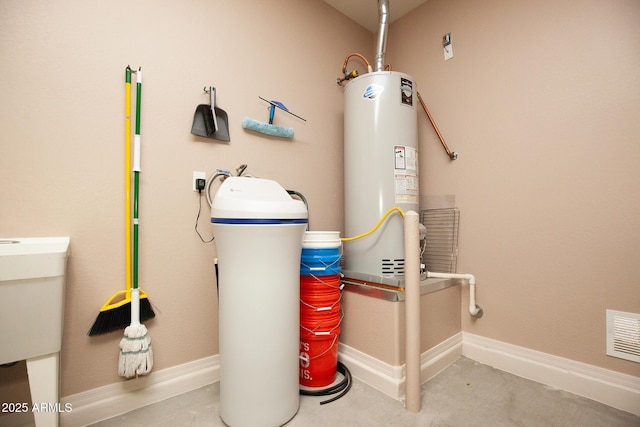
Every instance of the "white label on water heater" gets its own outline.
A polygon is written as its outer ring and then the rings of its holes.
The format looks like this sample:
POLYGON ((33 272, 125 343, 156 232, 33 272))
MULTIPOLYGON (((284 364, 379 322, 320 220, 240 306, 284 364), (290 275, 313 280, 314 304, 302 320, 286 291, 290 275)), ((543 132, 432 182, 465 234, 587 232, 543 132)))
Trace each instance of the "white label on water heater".
POLYGON ((407 146, 394 146, 394 155, 395 167, 394 171, 395 189, 395 203, 419 203, 419 190, 418 167, 418 154, 415 148, 407 146))

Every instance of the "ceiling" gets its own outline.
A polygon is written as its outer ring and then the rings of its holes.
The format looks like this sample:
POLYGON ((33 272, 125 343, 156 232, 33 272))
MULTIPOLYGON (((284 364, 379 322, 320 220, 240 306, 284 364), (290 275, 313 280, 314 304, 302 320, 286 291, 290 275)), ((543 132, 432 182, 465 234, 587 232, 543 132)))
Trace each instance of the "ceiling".
MULTIPOLYGON (((327 3, 342 13, 366 28, 373 33, 377 32, 379 24, 378 5, 378 0, 323 0, 327 3)), ((390 22, 394 21, 427 1, 428 0, 389 0, 389 14, 390 22)))

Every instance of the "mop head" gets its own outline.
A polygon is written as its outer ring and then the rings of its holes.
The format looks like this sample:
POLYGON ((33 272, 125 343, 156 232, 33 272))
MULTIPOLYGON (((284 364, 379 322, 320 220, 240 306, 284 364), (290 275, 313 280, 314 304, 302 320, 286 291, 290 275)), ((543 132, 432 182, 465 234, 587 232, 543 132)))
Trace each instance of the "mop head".
POLYGON ((119 367, 118 372, 121 377, 132 378, 139 376, 148 374, 151 370, 153 366, 153 355, 151 343, 151 339, 147 332, 147 328, 142 324, 126 326, 124 336, 120 342, 120 348, 119 367))
POLYGON ((264 134, 277 137, 286 138, 293 138, 294 134, 294 129, 292 128, 283 127, 257 121, 251 118, 245 117, 242 122, 242 128, 258 132, 264 134))

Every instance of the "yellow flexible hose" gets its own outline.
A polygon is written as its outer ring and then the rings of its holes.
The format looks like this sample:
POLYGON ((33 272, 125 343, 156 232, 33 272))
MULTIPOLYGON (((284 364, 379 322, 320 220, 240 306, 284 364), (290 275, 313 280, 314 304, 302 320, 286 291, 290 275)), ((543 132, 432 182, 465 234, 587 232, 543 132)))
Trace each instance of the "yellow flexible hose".
POLYGON ((397 207, 392 207, 394 208, 389 209, 385 214, 372 229, 366 232, 359 235, 353 237, 349 237, 341 238, 341 241, 345 242, 350 241, 356 240, 367 236, 371 234, 377 230, 380 226, 387 218, 390 215, 396 210, 404 219, 404 213, 401 208, 397 207))

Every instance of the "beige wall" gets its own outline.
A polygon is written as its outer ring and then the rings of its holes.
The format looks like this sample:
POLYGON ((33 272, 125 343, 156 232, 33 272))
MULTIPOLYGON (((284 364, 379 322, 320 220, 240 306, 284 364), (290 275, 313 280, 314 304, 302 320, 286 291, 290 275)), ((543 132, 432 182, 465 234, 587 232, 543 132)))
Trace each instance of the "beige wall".
MULTIPOLYGON (((484 318, 475 320, 462 313, 464 331, 629 374, 640 375, 640 365, 605 355, 605 309, 640 312, 640 283, 636 269, 640 245, 640 55, 640 3, 634 0, 528 1, 493 0, 489 2, 431 0, 390 26, 387 61, 397 70, 411 74, 451 149, 461 154, 453 163, 447 158, 425 115, 420 111, 421 191, 428 195, 454 194, 461 210, 459 270, 477 275, 477 299, 484 309, 484 318), (444 62, 441 39, 449 31, 452 35, 454 58, 444 62)), ((467 292, 463 292, 463 305, 467 305, 467 292)))
MULTIPOLYGON (((405 302, 391 301, 354 292, 347 286, 342 298, 342 307, 344 311, 344 317, 341 325, 340 342, 393 366, 402 366, 405 362, 405 329, 405 302)), ((421 342, 420 351, 423 353, 461 332, 461 308, 459 303, 461 298, 461 286, 454 286, 426 294, 420 296, 421 314, 420 318, 421 330, 421 342)))
MULTIPOLYGON (((147 323, 154 346, 155 371, 218 353, 215 279, 213 271, 214 246, 202 244, 193 230, 199 199, 191 190, 192 172, 249 165, 248 172, 273 179, 306 195, 311 207, 310 219, 313 229, 342 229, 342 91, 335 83, 347 52, 356 51, 372 56, 371 34, 320 0, 243 1, 125 2, 5 0, 0 3, 0 201, 0 236, 71 236, 72 254, 69 261, 62 363, 62 396, 120 381, 117 371, 120 332, 91 338, 86 335, 103 303, 116 291, 124 288, 123 154, 124 150, 124 70, 127 65, 143 69, 142 122, 142 164, 140 210, 140 282, 156 309, 157 318, 147 323), (201 92, 204 85, 217 86, 218 106, 226 110, 230 120, 230 144, 196 138, 189 133, 195 105, 209 101, 201 92), (306 124, 277 112, 276 123, 296 128, 294 141, 255 136, 240 128, 244 115, 266 122, 269 109, 257 96, 283 101, 292 111, 308 119, 306 124)), ((202 235, 209 236, 208 209, 206 205, 200 222, 202 235)))
MULTIPOLYGON (((198 198, 190 191, 192 170, 211 171, 247 163, 252 173, 279 181, 305 194, 311 205, 311 224, 314 229, 342 229, 342 92, 334 83, 347 52, 358 51, 373 60, 373 36, 321 1, 234 2, 194 0, 187 3, 4 0, 0 5, 0 201, 0 236, 70 235, 72 240, 63 349, 63 396, 119 381, 116 371, 120 333, 90 338, 85 335, 103 303, 123 285, 123 75, 125 65, 144 67, 142 136, 143 148, 141 211, 141 285, 156 307, 157 319, 147 322, 154 344, 154 369, 158 370, 218 353, 215 284, 211 261, 216 249, 201 244, 193 230, 198 198), (200 92, 205 84, 218 87, 218 105, 230 114, 232 143, 202 141, 189 133, 194 106, 207 100, 200 92), (267 110, 257 95, 278 99, 308 120, 306 125, 277 114, 278 123, 295 127, 295 141, 268 139, 246 133, 239 125, 244 115, 266 121, 267 110)), ((640 312, 640 294, 635 264, 639 250, 640 158, 638 110, 640 103, 640 4, 634 0, 592 1, 487 2, 433 0, 391 25, 387 59, 397 70, 412 74, 451 148, 460 153, 460 160, 449 162, 424 116, 420 118, 421 184, 426 195, 454 194, 462 212, 459 269, 478 275, 478 301, 486 310, 483 318, 473 322, 462 309, 463 330, 629 374, 639 374, 638 364, 604 356, 604 309, 640 312), (442 61, 441 36, 452 32, 455 59, 442 61)), ((206 210, 200 228, 207 233, 206 210)))

